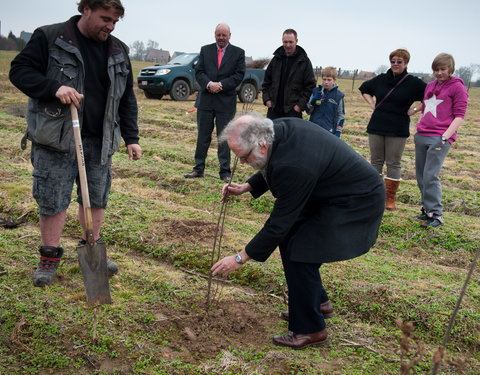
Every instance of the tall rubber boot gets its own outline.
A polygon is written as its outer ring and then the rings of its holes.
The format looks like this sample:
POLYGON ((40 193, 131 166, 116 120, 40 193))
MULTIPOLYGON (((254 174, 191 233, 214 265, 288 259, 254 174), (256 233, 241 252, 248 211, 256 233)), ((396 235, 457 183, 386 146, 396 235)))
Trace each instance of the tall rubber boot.
POLYGON ((396 193, 397 193, 400 182, 400 180, 397 180, 386 177, 384 181, 385 181, 386 195, 386 204, 385 208, 388 210, 395 210, 396 208, 395 201, 396 203, 396 193))

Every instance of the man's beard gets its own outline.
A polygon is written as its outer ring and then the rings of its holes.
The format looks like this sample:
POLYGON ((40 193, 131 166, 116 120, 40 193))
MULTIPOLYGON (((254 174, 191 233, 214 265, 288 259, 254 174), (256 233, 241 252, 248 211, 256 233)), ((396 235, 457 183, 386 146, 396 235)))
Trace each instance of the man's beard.
POLYGON ((257 150, 253 150, 252 152, 256 160, 253 162, 249 163, 249 164, 252 168, 256 170, 260 170, 264 169, 267 165, 268 161, 268 154, 263 155, 259 152, 257 150))

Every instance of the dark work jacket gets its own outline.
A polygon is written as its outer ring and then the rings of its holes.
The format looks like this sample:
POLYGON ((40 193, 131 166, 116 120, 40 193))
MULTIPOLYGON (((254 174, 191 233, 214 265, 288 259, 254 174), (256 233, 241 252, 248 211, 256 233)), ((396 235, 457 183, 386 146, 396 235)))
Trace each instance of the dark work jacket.
MULTIPOLYGON (((373 112, 367 127, 367 132, 373 134, 385 136, 402 137, 408 137, 410 134, 409 130, 410 118, 407 113, 411 105, 416 101, 422 101, 426 83, 416 77, 410 75, 393 90, 389 97, 376 108, 373 112)), ((394 76, 390 68, 388 71, 370 80, 364 82, 359 88, 361 94, 368 94, 375 98, 378 104, 394 86, 407 74, 406 70, 398 76, 394 76)))
POLYGON ((252 196, 259 197, 269 189, 276 200, 270 216, 260 231, 246 246, 246 252, 252 258, 258 261, 265 261, 286 236, 290 235, 291 260, 308 263, 323 263, 350 259, 366 253, 375 243, 385 204, 385 189, 377 171, 360 155, 342 141, 322 128, 301 119, 293 118, 274 119, 275 138, 265 173, 266 179, 260 172, 251 177, 248 181, 252 188, 252 196))
MULTIPOLYGON (((10 77, 13 84, 30 97, 27 111, 28 137, 31 141, 49 149, 65 153, 71 153, 75 151, 70 111, 68 105, 63 105, 54 95, 61 85, 73 87, 83 95, 85 86, 84 61, 89 56, 82 56, 79 49, 75 29, 80 16, 75 16, 66 22, 42 27, 36 30, 24 50, 17 55, 11 64, 10 77)), ((103 128, 101 163, 108 163, 108 157, 118 149, 121 137, 129 144, 138 143, 137 105, 133 89, 133 80, 127 46, 118 39, 110 35, 106 41, 108 52, 107 72, 109 79, 108 93, 103 117, 99 122, 103 128)), ((84 111, 89 111, 82 100, 79 115, 81 125, 84 111)), ((97 105, 93 101, 89 105, 97 105)))
POLYGON ((218 67, 217 58, 217 47, 215 43, 201 47, 198 63, 195 68, 195 77, 200 86, 198 97, 196 103, 196 107, 201 110, 213 110, 217 112, 228 112, 234 114, 236 110, 236 87, 242 82, 245 72, 245 55, 244 50, 231 44, 226 47, 220 67, 218 67), (211 93, 207 90, 207 86, 210 81, 215 82, 221 82, 223 90, 215 94, 211 93))
POLYGON ((271 99, 272 107, 282 109, 284 113, 288 113, 296 104, 303 110, 304 110, 312 92, 316 85, 316 81, 312 65, 304 49, 297 45, 297 49, 294 55, 290 56, 286 56, 283 46, 279 47, 274 53, 274 56, 270 62, 266 70, 263 85, 262 83, 263 101, 264 104, 271 99), (290 67, 288 77, 282 77, 282 60, 292 59, 290 67), (285 80, 283 84, 284 89, 283 96, 283 103, 277 103, 278 96, 282 78, 285 80))

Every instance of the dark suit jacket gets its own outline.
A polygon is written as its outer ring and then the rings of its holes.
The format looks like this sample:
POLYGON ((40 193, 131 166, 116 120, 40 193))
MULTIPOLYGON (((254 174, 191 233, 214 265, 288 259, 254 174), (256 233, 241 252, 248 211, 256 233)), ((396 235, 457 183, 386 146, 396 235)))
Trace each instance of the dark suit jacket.
POLYGON ((385 189, 377 171, 360 155, 342 141, 322 128, 302 119, 290 118, 282 118, 274 121, 275 138, 264 178, 263 173, 257 173, 248 180, 253 189, 252 195, 257 198, 269 189, 276 199, 273 211, 261 230, 246 247, 247 254, 254 259, 260 261, 265 261, 288 234, 290 238, 291 260, 308 263, 324 263, 354 258, 368 251, 375 243, 385 204, 385 189))
POLYGON ((242 82, 245 72, 245 55, 244 50, 231 44, 228 45, 225 51, 220 68, 217 65, 217 47, 215 43, 201 47, 198 63, 195 68, 196 79, 200 86, 199 95, 196 103, 196 107, 201 110, 214 110, 220 112, 230 112, 235 113, 236 107, 236 87, 242 82), (207 91, 207 85, 210 81, 217 82, 222 82, 223 90, 217 94, 213 94, 207 91))

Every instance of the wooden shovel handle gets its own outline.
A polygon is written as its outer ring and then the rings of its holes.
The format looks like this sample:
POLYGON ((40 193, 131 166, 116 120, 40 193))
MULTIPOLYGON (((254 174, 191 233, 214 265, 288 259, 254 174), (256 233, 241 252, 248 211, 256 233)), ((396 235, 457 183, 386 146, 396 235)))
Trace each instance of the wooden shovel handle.
POLYGON ((80 183, 80 188, 83 202, 86 231, 86 241, 90 246, 94 246, 93 225, 87 179, 81 134, 80 130, 80 126, 77 109, 73 103, 70 106, 75 144, 78 167, 80 183))

